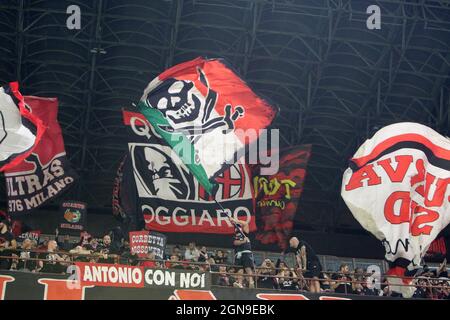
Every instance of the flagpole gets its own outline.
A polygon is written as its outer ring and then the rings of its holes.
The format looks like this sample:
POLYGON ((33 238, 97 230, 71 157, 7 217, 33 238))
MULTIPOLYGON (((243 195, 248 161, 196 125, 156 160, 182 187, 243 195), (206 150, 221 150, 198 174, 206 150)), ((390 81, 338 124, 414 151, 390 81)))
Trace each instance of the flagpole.
POLYGON ((235 222, 230 219, 231 217, 226 211, 224 207, 215 199, 215 198, 214 196, 214 200, 217 205, 221 208, 222 212, 226 212, 225 213, 229 219, 231 223, 235 226, 244 237, 246 237, 246 236, 243 232, 238 226, 235 222))

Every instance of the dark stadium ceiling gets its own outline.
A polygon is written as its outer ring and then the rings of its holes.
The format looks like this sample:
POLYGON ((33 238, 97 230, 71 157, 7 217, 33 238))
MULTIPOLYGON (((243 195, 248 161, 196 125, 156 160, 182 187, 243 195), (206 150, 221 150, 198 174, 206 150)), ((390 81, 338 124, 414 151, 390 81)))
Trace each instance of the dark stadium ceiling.
POLYGON ((24 94, 59 97, 60 103, 59 120, 63 129, 67 152, 73 165, 81 175, 81 183, 72 193, 98 209, 110 206, 112 183, 116 168, 126 149, 124 128, 121 124, 121 108, 137 101, 148 82, 167 67, 201 55, 227 58, 257 91, 268 97, 282 109, 274 127, 280 128, 282 145, 313 144, 313 152, 299 215, 299 224, 316 228, 357 228, 357 224, 340 198, 340 183, 347 161, 361 143, 378 127, 401 121, 417 121, 448 135, 450 119, 450 1, 415 1, 283 0, 127 0, 61 1, 1 0, 0 8, 0 81, 20 80, 24 94), (374 4, 381 8, 381 30, 367 30, 366 25, 366 7, 374 4), (73 3, 81 7, 81 30, 68 30, 66 8, 73 3))

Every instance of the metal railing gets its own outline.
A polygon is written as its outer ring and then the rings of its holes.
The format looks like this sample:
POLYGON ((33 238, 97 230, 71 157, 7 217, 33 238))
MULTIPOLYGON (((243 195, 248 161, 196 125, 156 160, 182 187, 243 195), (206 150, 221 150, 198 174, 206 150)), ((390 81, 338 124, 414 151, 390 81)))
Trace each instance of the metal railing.
MULTIPOLYGON (((185 261, 175 261, 160 259, 135 258, 133 261, 136 265, 141 265, 145 262, 155 262, 155 268, 173 268, 188 269, 197 266, 201 272, 210 272, 213 280, 224 276, 231 277, 241 283, 244 288, 245 279, 253 278, 253 283, 257 289, 261 279, 267 278, 272 279, 273 289, 283 290, 281 283, 287 279, 292 281, 293 286, 298 286, 295 291, 304 292, 308 290, 309 283, 312 281, 318 281, 321 283, 329 283, 330 289, 323 292, 333 292, 333 287, 338 287, 343 284, 344 292, 338 292, 345 294, 353 294, 357 285, 379 286, 381 292, 386 292, 382 287, 388 288, 388 294, 390 286, 423 288, 427 293, 429 298, 436 299, 439 294, 438 290, 444 290, 446 294, 450 296, 450 282, 447 278, 445 285, 428 284, 421 284, 420 281, 437 282, 441 282, 445 281, 435 278, 411 278, 411 283, 407 284, 401 283, 389 284, 389 279, 399 278, 404 280, 404 277, 381 275, 379 279, 375 279, 373 273, 338 272, 324 271, 319 278, 308 278, 303 275, 308 271, 292 268, 280 268, 264 266, 254 267, 252 275, 236 272, 229 272, 232 270, 237 271, 243 268, 240 266, 229 264, 211 264, 207 262, 185 261), (335 279, 324 277, 324 274, 331 275, 336 274, 346 279, 335 279), (294 274, 293 276, 289 275, 280 275, 280 271, 287 271, 294 274), (261 274, 260 270, 264 270, 271 273, 261 274), (221 267, 225 267, 225 271, 218 271, 221 267), (353 292, 348 292, 350 286, 353 292)), ((70 253, 63 251, 54 251, 50 252, 43 250, 33 250, 9 249, 0 251, 0 260, 11 260, 11 266, 23 260, 23 269, 27 269, 27 263, 36 262, 40 262, 65 266, 73 265, 80 258, 87 260, 98 262, 99 259, 111 259, 115 265, 123 262, 129 258, 114 254, 107 255, 100 253, 86 254, 88 253, 70 253), (39 258, 38 255, 58 255, 61 260, 39 258), (29 253, 37 256, 33 258, 20 257, 21 252, 29 253), (10 255, 5 255, 1 252, 7 251, 10 255)), ((39 272, 39 269, 35 269, 30 271, 39 272)), ((218 286, 217 282, 212 285, 218 286)), ((286 291, 292 291, 291 288, 286 291)))

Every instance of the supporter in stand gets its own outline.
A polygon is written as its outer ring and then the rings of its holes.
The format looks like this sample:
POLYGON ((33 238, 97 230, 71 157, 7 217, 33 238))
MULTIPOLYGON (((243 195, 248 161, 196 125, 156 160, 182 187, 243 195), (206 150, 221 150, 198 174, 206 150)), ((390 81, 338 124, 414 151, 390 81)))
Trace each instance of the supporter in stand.
POLYGON ((199 262, 206 262, 208 259, 208 255, 207 250, 205 246, 201 247, 201 248, 198 253, 199 253, 197 260, 199 262))
POLYGON ((153 251, 149 251, 146 256, 144 261, 140 261, 139 265, 146 268, 156 268, 156 262, 150 260, 154 260, 156 259, 155 252, 153 251))
POLYGON ((200 252, 196 247, 196 246, 195 242, 190 242, 188 248, 186 248, 184 255, 184 259, 188 261, 198 261, 199 255, 200 257, 200 252))
POLYGON ((297 273, 302 275, 306 278, 313 279, 309 281, 309 286, 310 292, 320 293, 320 283, 319 278, 322 271, 322 267, 319 259, 312 248, 308 243, 304 241, 300 241, 297 237, 292 237, 289 241, 290 248, 295 250, 296 261, 298 270, 297 273))
POLYGON ((27 271, 32 271, 36 269, 37 263, 35 260, 27 260, 30 259, 36 259, 38 255, 34 252, 30 251, 33 250, 33 244, 32 240, 28 239, 25 239, 20 247, 20 251, 18 251, 16 256, 20 259, 17 260, 16 269, 14 270, 27 271))
MULTIPOLYGON (((17 247, 17 243, 13 234, 10 232, 8 219, 2 215, 0 217, 0 256, 11 257, 15 251, 17 247)), ((0 260, 0 269, 9 270, 12 264, 12 259, 4 258, 0 260)))
POLYGON ((91 259, 90 255, 94 254, 93 253, 92 251, 86 248, 86 246, 77 245, 74 249, 73 249, 68 252, 72 255, 72 260, 75 262, 91 262, 92 257, 91 259))
POLYGON ((179 262, 179 258, 178 255, 171 255, 169 261, 165 263, 167 268, 178 269, 182 269, 184 268, 183 265, 179 262))
POLYGON ((446 300, 450 300, 450 280, 449 278, 441 277, 440 280, 439 285, 442 287, 438 289, 438 299, 446 300))
POLYGON ((280 290, 299 290, 298 281, 299 280, 293 268, 289 269, 286 269, 280 272, 278 276, 279 276, 278 282, 280 290))
POLYGON ((211 258, 208 258, 207 262, 209 266, 210 270, 210 271, 215 272, 219 271, 218 270, 218 265, 216 263, 214 258, 213 257, 209 257, 211 258))
POLYGON ((322 272, 321 279, 323 279, 321 282, 321 292, 330 292, 331 290, 331 282, 332 272, 333 271, 329 270, 326 272, 322 272))
POLYGON ((245 287, 244 280, 244 269, 240 268, 236 273, 238 274, 235 276, 235 280, 232 285, 233 287, 238 288, 243 288, 245 287))
POLYGON ((173 247, 172 250, 171 254, 167 256, 167 259, 170 259, 170 256, 176 255, 180 261, 183 260, 184 256, 182 254, 182 248, 178 245, 177 245, 173 247))
POLYGON ((376 287, 376 280, 364 274, 361 281, 361 285, 362 289, 357 293, 361 295, 372 296, 376 296, 381 295, 379 291, 376 287))
POLYGON ((84 231, 85 232, 81 232, 80 236, 80 240, 78 244, 76 245, 83 246, 89 244, 89 243, 92 239, 93 238, 88 232, 84 231))
POLYGON ((47 236, 45 237, 44 237, 39 245, 38 244, 37 250, 40 251, 46 251, 47 249, 48 243, 50 240, 48 236, 47 236))
POLYGON ((416 290, 414 293, 413 298, 420 298, 424 299, 427 298, 428 295, 427 290, 427 278, 423 276, 420 276, 415 280, 416 284, 416 290))
POLYGON ((227 273, 227 269, 226 266, 219 266, 219 272, 216 278, 215 278, 216 280, 214 282, 215 284, 221 286, 225 286, 227 287, 231 285, 230 281, 230 277, 227 273))
MULTIPOLYGON (((70 241, 70 237, 69 235, 65 235, 62 242, 58 242, 58 246, 62 252, 63 251, 68 252, 74 248, 74 244, 70 241)), ((56 238, 58 239, 58 234, 56 234, 56 238)))
POLYGON ((363 283, 365 278, 364 274, 364 270, 361 268, 356 268, 354 272, 353 279, 354 282, 352 284, 352 290, 354 294, 363 295, 364 288, 363 283))
POLYGON ((236 275, 237 271, 235 267, 228 267, 227 270, 228 268, 228 272, 230 279, 230 283, 232 287, 233 284, 236 280, 236 275))
POLYGON ((276 289, 280 289, 280 284, 281 278, 283 278, 285 274, 289 269, 285 261, 283 261, 280 259, 278 259, 276 264, 275 267, 276 273, 275 284, 274 284, 276 289))
POLYGON ((56 253, 58 247, 56 240, 49 240, 47 246, 47 250, 37 256, 44 261, 38 261, 37 267, 36 271, 44 273, 65 273, 67 268, 69 259, 56 253))
POLYGON ((276 274, 276 268, 274 263, 269 259, 265 259, 261 265, 257 270, 256 272, 257 276, 257 287, 260 288, 270 288, 268 289, 276 288, 276 280, 274 277, 276 274))
POLYGON ((339 272, 334 274, 332 277, 331 288, 334 292, 339 293, 348 294, 352 294, 353 292, 352 285, 351 280, 352 282, 352 279, 349 274, 350 273, 348 264, 342 264, 339 269, 339 272))
POLYGON ((103 237, 103 241, 102 244, 98 245, 96 251, 96 252, 99 256, 99 263, 115 263, 115 260, 118 256, 119 252, 117 247, 112 245, 111 238, 109 234, 108 234, 103 237))
POLYGON ((135 266, 139 264, 139 258, 137 254, 131 252, 131 248, 130 247, 129 242, 124 240, 123 243, 122 247, 120 248, 119 257, 119 262, 122 264, 132 265, 135 266))
POLYGON ((234 225, 234 229, 233 245, 235 253, 235 264, 243 267, 247 276, 247 280, 250 288, 254 288, 254 269, 255 267, 253 254, 249 237, 249 225, 248 223, 232 217, 229 217, 229 219, 234 225))
POLYGON ((114 253, 120 255, 122 249, 125 241, 125 236, 123 231, 120 226, 117 226, 110 231, 109 234, 111 241, 111 248, 114 253))
POLYGON ((226 264, 227 262, 227 257, 226 252, 225 254, 223 250, 216 250, 214 254, 214 258, 217 264, 226 264))

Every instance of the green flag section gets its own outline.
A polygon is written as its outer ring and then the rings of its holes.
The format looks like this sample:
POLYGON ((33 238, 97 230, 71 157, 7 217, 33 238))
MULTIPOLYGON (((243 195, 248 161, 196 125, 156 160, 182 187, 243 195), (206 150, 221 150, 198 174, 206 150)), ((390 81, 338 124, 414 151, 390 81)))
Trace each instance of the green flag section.
POLYGON ((201 57, 175 66, 165 71, 152 81, 145 90, 139 105, 139 110, 153 126, 158 134, 166 141, 191 171, 208 193, 212 194, 215 186, 215 179, 227 168, 234 163, 245 153, 247 145, 253 143, 258 139, 262 129, 267 128, 272 122, 276 114, 276 109, 258 95, 221 59, 207 59, 201 57))
POLYGON ((193 146, 187 136, 182 133, 176 132, 171 133, 161 128, 169 126, 169 123, 162 113, 156 109, 148 108, 145 102, 141 101, 138 106, 140 111, 153 126, 159 135, 163 137, 170 146, 175 150, 179 150, 177 154, 209 194, 213 193, 214 184, 209 179, 203 167, 199 164, 195 163, 194 158, 195 151, 193 146), (190 150, 187 152, 183 153, 183 150, 190 150))

